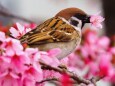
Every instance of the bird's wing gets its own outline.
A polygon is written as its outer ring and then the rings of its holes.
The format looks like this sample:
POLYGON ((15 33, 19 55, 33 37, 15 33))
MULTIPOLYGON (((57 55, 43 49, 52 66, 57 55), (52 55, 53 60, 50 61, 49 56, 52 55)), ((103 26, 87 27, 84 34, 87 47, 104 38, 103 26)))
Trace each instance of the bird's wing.
POLYGON ((74 28, 63 21, 62 19, 58 18, 54 18, 47 20, 47 21, 40 25, 35 29, 29 32, 22 37, 20 38, 22 39, 20 39, 22 43, 33 44, 38 44, 47 43, 56 42, 60 42, 69 41, 73 39, 73 37, 72 33, 75 32, 74 28))

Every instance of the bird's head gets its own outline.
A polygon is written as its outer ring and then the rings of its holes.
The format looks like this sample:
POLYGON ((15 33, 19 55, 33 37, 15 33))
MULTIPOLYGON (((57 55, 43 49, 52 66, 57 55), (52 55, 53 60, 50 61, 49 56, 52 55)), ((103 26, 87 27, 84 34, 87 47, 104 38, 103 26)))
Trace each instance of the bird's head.
POLYGON ((61 10, 58 14, 57 12, 56 17, 63 17, 65 19, 71 24, 77 27, 80 27, 82 29, 85 24, 86 23, 90 23, 90 16, 85 13, 85 12, 78 8, 67 8, 63 10, 61 10))

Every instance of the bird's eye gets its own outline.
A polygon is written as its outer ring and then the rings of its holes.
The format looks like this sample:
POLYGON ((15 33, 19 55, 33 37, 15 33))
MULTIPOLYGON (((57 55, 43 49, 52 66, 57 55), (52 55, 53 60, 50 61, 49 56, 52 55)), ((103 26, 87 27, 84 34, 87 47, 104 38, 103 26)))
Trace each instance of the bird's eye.
POLYGON ((75 26, 77 26, 79 22, 75 20, 71 20, 70 23, 75 26))

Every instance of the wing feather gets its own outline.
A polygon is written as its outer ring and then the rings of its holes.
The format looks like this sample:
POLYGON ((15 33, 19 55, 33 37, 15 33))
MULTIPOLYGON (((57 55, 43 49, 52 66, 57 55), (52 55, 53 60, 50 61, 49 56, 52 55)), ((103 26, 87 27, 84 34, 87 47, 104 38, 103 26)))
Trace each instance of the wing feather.
POLYGON ((59 18, 52 18, 46 21, 42 24, 36 27, 37 28, 29 32, 22 37, 20 39, 21 42, 24 43, 31 44, 29 45, 36 44, 46 43, 55 42, 60 42, 69 41, 73 39, 73 35, 72 37, 73 32, 75 32, 75 29, 70 25, 69 25, 61 19, 59 18))

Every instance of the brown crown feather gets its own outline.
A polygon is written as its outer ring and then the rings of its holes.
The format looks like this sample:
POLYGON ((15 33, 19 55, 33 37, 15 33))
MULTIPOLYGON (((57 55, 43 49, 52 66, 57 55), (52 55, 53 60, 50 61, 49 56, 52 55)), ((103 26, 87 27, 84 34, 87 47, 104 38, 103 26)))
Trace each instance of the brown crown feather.
POLYGON ((85 12, 78 8, 67 8, 62 10, 58 13, 57 13, 55 17, 60 17, 58 16, 65 18, 67 20, 71 19, 69 18, 71 17, 78 13, 83 14, 87 14, 85 12))

